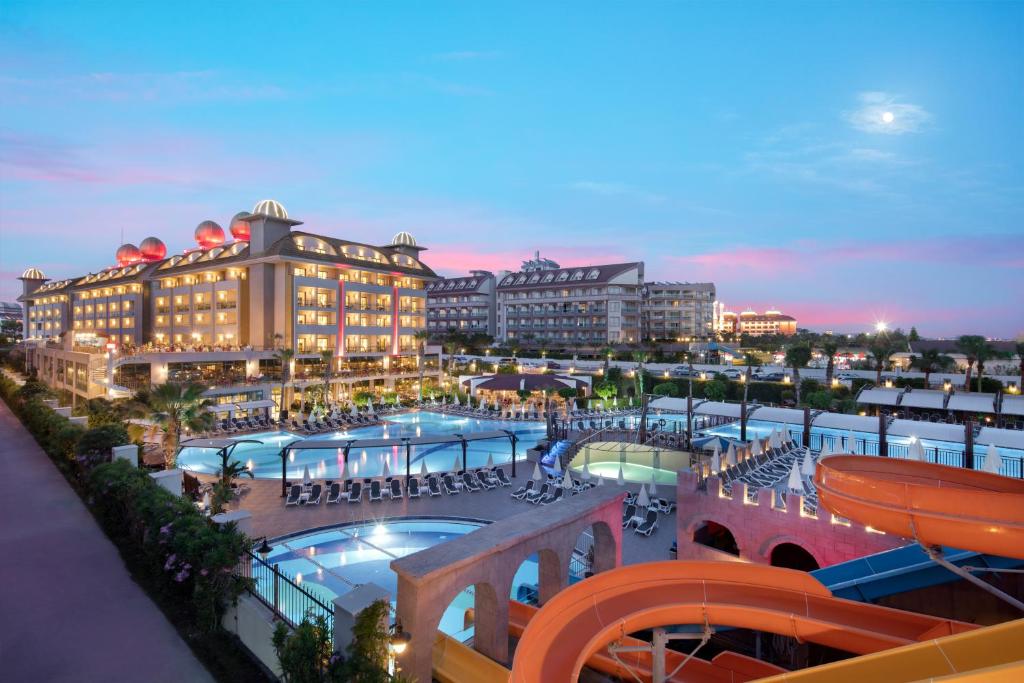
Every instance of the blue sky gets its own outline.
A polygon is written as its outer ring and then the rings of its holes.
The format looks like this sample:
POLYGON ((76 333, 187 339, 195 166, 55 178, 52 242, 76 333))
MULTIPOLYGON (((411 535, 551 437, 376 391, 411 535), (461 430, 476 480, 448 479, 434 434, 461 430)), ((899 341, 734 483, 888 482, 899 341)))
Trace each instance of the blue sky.
POLYGON ((780 307, 815 329, 861 330, 880 318, 936 336, 974 332, 1006 337, 1024 333, 1024 180, 1022 139, 1024 4, 1018 3, 337 3, 52 3, 7 1, 0 12, 0 299, 14 298, 21 270, 31 264, 58 278, 110 263, 121 236, 136 243, 152 233, 176 250, 191 246, 194 226, 208 217, 222 223, 266 196, 278 199, 312 231, 383 244, 398 230, 410 230, 428 248, 423 258, 441 272, 455 274, 472 267, 513 268, 536 249, 568 265, 643 259, 649 279, 714 280, 722 300, 733 309, 780 307))

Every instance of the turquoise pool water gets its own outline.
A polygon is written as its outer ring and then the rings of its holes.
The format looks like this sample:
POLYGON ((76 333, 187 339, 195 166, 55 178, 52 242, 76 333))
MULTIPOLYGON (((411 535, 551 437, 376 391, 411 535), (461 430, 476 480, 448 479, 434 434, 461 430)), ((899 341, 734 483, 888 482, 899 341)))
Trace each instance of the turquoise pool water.
MULTIPOLYGON (((627 462, 622 464, 623 479, 628 482, 650 484, 653 474, 657 473, 655 481, 657 485, 664 485, 672 487, 676 485, 677 477, 676 472, 662 469, 656 470, 649 466, 627 462)), ((588 465, 588 469, 593 477, 603 476, 608 484, 613 484, 617 481, 619 466, 618 462, 592 462, 588 465)), ((574 472, 581 472, 583 468, 573 468, 574 472)))
MULTIPOLYGON (((476 433, 481 431, 511 430, 520 441, 517 446, 517 461, 525 460, 525 452, 546 434, 543 422, 490 420, 425 412, 410 412, 387 417, 382 425, 370 426, 303 437, 289 432, 268 432, 239 436, 242 441, 232 452, 232 459, 246 464, 256 478, 281 478, 280 452, 284 446, 301 438, 314 438, 322 440, 378 439, 476 433)), ((311 477, 318 479, 340 478, 344 460, 343 448, 336 449, 294 450, 289 452, 286 468, 288 478, 300 479, 308 465, 311 477)), ((406 449, 400 446, 384 448, 352 449, 349 455, 349 477, 370 477, 382 475, 385 460, 392 475, 404 475, 406 471, 406 449)), ((457 456, 461 463, 461 445, 453 443, 412 447, 409 466, 413 474, 420 473, 424 461, 429 472, 451 471, 457 456)), ((496 465, 511 463, 512 448, 508 438, 468 442, 467 463, 470 468, 484 466, 490 457, 496 465)), ((212 474, 220 468, 221 463, 216 450, 185 446, 178 455, 179 467, 194 472, 212 474)))
MULTIPOLYGON (((390 592, 393 604, 396 597, 397 579, 389 566, 391 561, 453 539, 484 526, 484 521, 438 519, 407 519, 348 525, 270 540, 273 550, 266 559, 329 607, 336 597, 346 594, 358 585, 372 582, 390 592)), ((439 628, 447 634, 464 641, 472 636, 472 626, 465 628, 465 612, 475 605, 471 586, 458 595, 444 613, 439 628)), ((520 587, 537 584, 537 564, 534 558, 523 563, 515 575, 511 597, 516 597, 520 587)), ((258 589, 265 599, 272 600, 273 587, 267 573, 254 568, 258 589)), ((279 603, 287 610, 301 601, 279 597, 279 603)), ((303 614, 287 614, 295 622, 301 621, 303 614)))

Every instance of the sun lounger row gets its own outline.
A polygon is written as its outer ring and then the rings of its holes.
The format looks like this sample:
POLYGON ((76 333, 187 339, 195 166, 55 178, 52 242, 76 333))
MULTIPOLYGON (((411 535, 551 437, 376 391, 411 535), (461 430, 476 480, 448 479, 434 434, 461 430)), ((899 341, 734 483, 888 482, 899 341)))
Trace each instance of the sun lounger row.
MULTIPOLYGON (((380 502, 385 496, 395 501, 407 496, 411 499, 420 498, 423 492, 432 497, 440 496, 444 493, 456 495, 464 491, 492 490, 501 487, 511 487, 512 483, 502 468, 489 469, 482 468, 457 474, 447 473, 441 475, 431 474, 423 482, 419 476, 409 476, 407 485, 403 490, 402 477, 391 477, 383 481, 377 478, 368 480, 349 479, 342 483, 328 482, 326 503, 331 504, 343 502, 354 503, 362 502, 364 490, 370 502, 380 502)), ((318 483, 308 487, 297 484, 291 485, 285 502, 286 506, 312 505, 319 504, 324 487, 318 483)))

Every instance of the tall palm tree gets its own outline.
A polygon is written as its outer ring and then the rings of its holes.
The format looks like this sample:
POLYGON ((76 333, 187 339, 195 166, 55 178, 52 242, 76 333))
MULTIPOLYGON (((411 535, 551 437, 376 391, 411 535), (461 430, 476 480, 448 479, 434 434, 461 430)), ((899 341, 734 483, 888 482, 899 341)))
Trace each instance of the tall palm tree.
POLYGON ((174 468, 178 448, 183 430, 201 431, 212 423, 213 416, 206 408, 213 405, 213 401, 203 396, 207 389, 204 385, 193 383, 186 384, 166 383, 155 387, 149 394, 149 404, 153 418, 162 429, 166 469, 174 468))
POLYGON ((827 357, 827 361, 825 383, 826 387, 831 387, 835 368, 835 358, 839 348, 839 342, 829 334, 821 338, 820 345, 821 350, 827 357))
POLYGON ((637 364, 636 371, 638 393, 638 397, 642 400, 644 392, 644 383, 643 379, 644 371, 644 364, 646 361, 648 355, 646 351, 638 350, 639 351, 634 351, 632 355, 634 360, 637 364))
POLYGON ((323 366, 323 381, 324 385, 323 392, 323 400, 325 413, 330 402, 330 381, 334 363, 334 353, 330 350, 322 350, 320 355, 323 366))
POLYGON ((953 363, 953 359, 948 356, 941 354, 938 350, 932 349, 921 351, 920 356, 916 356, 911 359, 910 366, 923 372, 925 376, 924 380, 925 388, 928 388, 930 381, 930 375, 934 372, 940 372, 950 367, 953 363))
POLYGON ((761 365, 761 360, 755 355, 751 353, 744 353, 744 362, 746 366, 743 393, 743 403, 747 403, 748 391, 752 376, 752 368, 761 365))
POLYGON ((889 360, 894 350, 894 346, 891 340, 885 334, 878 334, 871 342, 868 350, 874 360, 876 372, 876 384, 880 385, 882 381, 882 373, 889 360))
POLYGON ((426 343, 430 335, 425 328, 414 333, 414 338, 418 341, 420 359, 419 360, 419 401, 423 400, 425 365, 425 351, 426 343))
POLYGON ((979 370, 978 391, 981 392, 981 370, 985 359, 990 358, 994 350, 984 337, 979 335, 962 335, 956 342, 956 346, 965 356, 968 364, 965 376, 965 392, 969 393, 973 367, 976 363, 979 364, 979 370))
POLYGON ((281 367, 281 384, 279 414, 278 418, 283 419, 286 408, 285 393, 287 385, 291 378, 291 363, 295 355, 294 349, 282 348, 274 351, 274 357, 279 360, 281 367))
POLYGON ((607 377, 609 370, 611 357, 614 353, 614 349, 611 345, 606 345, 600 349, 600 352, 603 357, 603 376, 607 377))
POLYGON ((806 366, 811 359, 812 354, 810 346, 805 343, 802 342, 791 345, 786 351, 785 358, 785 364, 792 368, 795 387, 796 404, 800 406, 801 400, 801 382, 799 369, 806 366))

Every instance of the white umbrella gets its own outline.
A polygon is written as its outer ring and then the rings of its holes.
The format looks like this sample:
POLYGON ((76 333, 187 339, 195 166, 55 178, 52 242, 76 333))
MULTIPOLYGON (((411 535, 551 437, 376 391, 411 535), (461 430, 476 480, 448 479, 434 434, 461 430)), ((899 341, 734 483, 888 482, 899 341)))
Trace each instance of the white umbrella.
POLYGON ((559 457, 555 457, 552 465, 552 469, 557 473, 557 472, 561 472, 561 466, 560 459, 559 457))
POLYGON ((820 451, 819 458, 828 456, 833 454, 832 448, 830 444, 824 437, 822 434, 822 445, 820 451))
POLYGON ((425 459, 422 461, 420 473, 421 477, 425 479, 428 477, 429 473, 426 461, 425 459))
POLYGON ((358 409, 354 401, 351 405, 350 410, 350 415, 354 417, 358 415, 358 409))
POLYGON ((925 455, 920 440, 915 438, 908 446, 908 450, 907 459, 914 461, 925 461, 925 455))
POLYGON ((441 404, 442 406, 446 405, 447 397, 446 395, 442 395, 441 404))
POLYGON ((453 394, 453 405, 458 406, 462 405, 461 404, 459 397, 457 393, 453 394))
POLYGON ((720 453, 718 448, 716 447, 711 459, 710 470, 712 475, 719 475, 721 468, 720 453))
POLYGON ((387 458, 382 456, 382 477, 386 478, 390 476, 390 471, 389 464, 387 458))
POLYGON ((598 486, 603 486, 605 482, 604 478, 602 473, 602 475, 599 475, 599 477, 597 483, 598 486))
POLYGON ((730 443, 729 447, 726 454, 726 463, 727 467, 731 467, 737 465, 737 460, 735 447, 733 443, 730 443))
POLYGON ((773 428, 769 438, 769 444, 771 448, 782 448, 782 443, 781 438, 778 432, 773 428))
POLYGON ((565 488, 569 488, 569 489, 573 488, 573 482, 571 476, 570 471, 567 469, 562 480, 562 487, 565 488))
POLYGON ((656 471, 652 471, 651 482, 649 485, 649 490, 651 495, 654 495, 656 492, 656 471))
POLYGON ((1002 463, 1002 458, 997 447, 993 444, 990 444, 986 452, 985 463, 983 469, 983 471, 995 474, 1000 474, 1000 470, 1002 463))
POLYGON ((455 472, 462 470, 462 461, 460 457, 456 455, 453 465, 452 471, 455 472))
POLYGON ((211 505, 211 499, 210 492, 206 491, 203 496, 202 501, 202 508, 205 510, 209 510, 211 505))
POLYGON ((852 454, 856 454, 856 438, 852 429, 849 429, 846 437, 845 446, 845 452, 852 454))
POLYGON ((788 484, 789 489, 796 492, 803 493, 803 486, 802 479, 798 462, 795 461, 789 475, 788 484))
POLYGON ((763 454, 761 442, 759 438, 755 437, 751 444, 751 457, 755 457, 759 456, 763 454))
POLYGON ((375 414, 373 402, 372 397, 368 397, 367 401, 367 405, 368 413, 372 415, 375 414))
POLYGON ((589 470, 589 462, 585 462, 582 471, 581 478, 588 481, 592 478, 592 476, 589 470))
POLYGON ((637 503, 638 507, 650 507, 650 500, 647 489, 646 485, 642 485, 637 499, 637 503))
POLYGON ((535 463, 535 467, 532 475, 532 479, 536 481, 540 481, 543 477, 540 468, 539 463, 535 463))
POLYGON ((801 473, 808 477, 813 477, 815 470, 815 464, 812 458, 810 448, 805 451, 801 468, 801 473))
POLYGON ((304 466, 303 481, 304 485, 308 486, 312 484, 312 480, 308 464, 304 466))
POLYGON ((493 468, 494 466, 493 454, 489 452, 488 457, 486 464, 486 467, 489 469, 493 468))
POLYGON ((622 464, 620 461, 618 472, 617 481, 618 486, 623 486, 625 483, 622 464))

